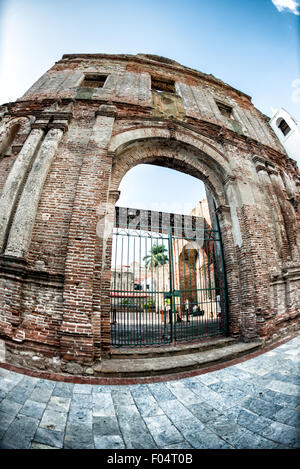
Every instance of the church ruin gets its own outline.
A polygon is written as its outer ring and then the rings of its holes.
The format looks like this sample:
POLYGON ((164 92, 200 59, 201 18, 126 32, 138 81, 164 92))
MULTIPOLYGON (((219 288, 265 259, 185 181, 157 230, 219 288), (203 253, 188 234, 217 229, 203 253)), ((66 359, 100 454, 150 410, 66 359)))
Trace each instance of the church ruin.
MULTIPOLYGON (((262 338, 266 344, 297 330, 300 316, 300 253, 299 207, 300 175, 296 162, 287 156, 264 115, 254 107, 249 96, 214 77, 186 67, 172 60, 153 55, 66 54, 17 101, 0 105, 0 338, 5 346, 7 363, 20 364, 28 368, 67 372, 72 364, 78 365, 83 375, 88 367, 96 376, 102 358, 111 355, 112 319, 112 231, 120 182, 128 170, 141 163, 160 165, 189 174, 203 181, 213 205, 221 236, 224 271, 221 299, 226 307, 226 328, 219 333, 246 342, 262 338)), ((197 280, 182 288, 180 281, 170 289, 169 298, 181 307, 182 289, 204 289, 197 280)), ((197 295, 190 294, 189 302, 199 302, 197 295)))

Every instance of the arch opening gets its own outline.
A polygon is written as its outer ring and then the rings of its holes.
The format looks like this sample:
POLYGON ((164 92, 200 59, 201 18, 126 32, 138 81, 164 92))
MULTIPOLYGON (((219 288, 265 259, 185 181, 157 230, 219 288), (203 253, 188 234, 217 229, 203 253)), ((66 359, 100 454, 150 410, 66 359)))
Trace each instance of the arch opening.
MULTIPOLYGON (((118 220, 114 227, 112 245, 111 284, 111 346, 142 346, 168 344, 180 341, 187 341, 227 334, 227 291, 220 231, 215 208, 215 199, 224 204, 225 196, 222 185, 224 178, 224 171, 220 164, 201 151, 190 151, 187 145, 174 145, 170 142, 152 141, 150 145, 144 142, 127 145, 120 152, 116 152, 113 165, 110 189, 114 191, 121 189, 121 196, 116 205, 118 220), (199 196, 193 205, 180 203, 180 182, 177 187, 177 210, 166 210, 167 206, 162 199, 155 204, 148 196, 148 205, 141 205, 142 198, 133 191, 134 181, 128 186, 132 193, 129 199, 123 191, 125 186, 123 180, 131 181, 130 172, 138 173, 137 169, 142 166, 153 174, 158 167, 166 177, 167 172, 177 173, 184 177, 188 196, 194 183, 199 184, 199 196), (126 203, 133 200, 135 194, 137 203, 126 203), (181 204, 182 210, 178 209, 181 204)), ((169 199, 169 207, 175 207, 174 201, 169 199)), ((164 191, 168 191, 168 183, 164 191)))

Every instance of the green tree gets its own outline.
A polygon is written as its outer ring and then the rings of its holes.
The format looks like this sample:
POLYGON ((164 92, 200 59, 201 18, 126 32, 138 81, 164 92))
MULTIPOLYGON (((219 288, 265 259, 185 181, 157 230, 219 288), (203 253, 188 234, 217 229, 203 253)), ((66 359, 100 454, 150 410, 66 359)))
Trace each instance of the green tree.
POLYGON ((153 267, 155 268, 168 262, 168 257, 165 253, 167 250, 166 246, 154 244, 151 249, 149 254, 145 256, 144 256, 143 260, 145 261, 145 265, 148 270, 150 270, 152 266, 153 267))

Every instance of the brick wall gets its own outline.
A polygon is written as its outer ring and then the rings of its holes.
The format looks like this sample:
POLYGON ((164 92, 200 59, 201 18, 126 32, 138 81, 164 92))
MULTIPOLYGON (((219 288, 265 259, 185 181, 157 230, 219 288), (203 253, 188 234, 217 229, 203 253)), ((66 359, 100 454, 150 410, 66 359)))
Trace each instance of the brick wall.
POLYGON ((17 190, 6 176, 23 165, 22 175, 13 204, 6 215, 0 262, 0 336, 6 341, 9 359, 24 363, 28 366, 68 371, 89 369, 96 373, 98 361, 110 352, 110 301, 111 237, 103 238, 100 228, 113 212, 120 182, 128 170, 140 163, 153 163, 181 171, 203 180, 215 199, 222 235, 228 290, 229 318, 229 334, 242 340, 252 340, 260 336, 269 341, 298 327, 300 310, 300 279, 299 198, 300 176, 295 163, 287 157, 264 116, 253 106, 248 96, 213 77, 166 60, 159 61, 149 56, 98 55, 65 56, 43 75, 21 99, 1 107, 0 141, 0 212, 5 213, 4 195, 17 190), (29 198, 26 213, 20 211, 22 194, 29 192, 29 181, 34 167, 36 184, 42 186, 37 202, 29 198), (151 77, 175 83, 175 94, 161 92, 158 99, 151 90, 151 77), (87 73, 107 75, 104 87, 85 88, 80 85, 87 73), (25 144, 34 129, 42 129, 41 140, 25 162, 25 144), (51 153, 52 139, 45 145, 50 129, 57 129, 54 157, 51 153), (29 238, 22 255, 15 254, 24 234, 29 238), (28 232, 26 223, 22 224, 22 213, 33 221, 32 231, 28 232), (224 116, 218 102, 231 109, 231 117, 224 116), (8 248, 9 239, 14 239, 16 249, 12 255, 8 248), (44 165, 44 173, 36 163, 40 160, 44 165), (18 227, 13 223, 16 219, 21 220, 18 227))

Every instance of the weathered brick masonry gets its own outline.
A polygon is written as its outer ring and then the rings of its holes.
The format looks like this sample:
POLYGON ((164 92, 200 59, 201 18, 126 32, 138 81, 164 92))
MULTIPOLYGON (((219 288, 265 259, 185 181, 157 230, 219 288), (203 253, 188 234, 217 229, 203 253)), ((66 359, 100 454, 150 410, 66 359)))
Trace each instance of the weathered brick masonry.
POLYGON ((129 55, 80 54, 64 56, 17 101, 0 106, 0 250, 0 334, 6 345, 7 361, 35 368, 96 374, 101 356, 109 356, 110 347, 109 292, 110 285, 111 239, 101 235, 118 199, 120 182, 129 169, 140 163, 151 163, 176 169, 203 180, 215 199, 223 240, 229 304, 229 334, 246 342, 262 336, 268 342, 298 328, 300 312, 300 266, 299 205, 300 175, 295 162, 288 158, 264 116, 252 105, 250 97, 215 78, 161 57, 146 55, 129 55))

